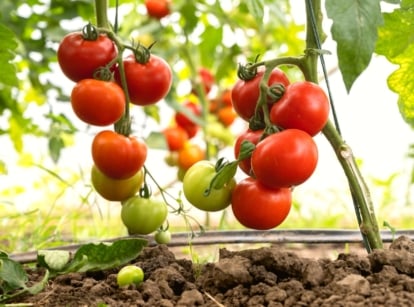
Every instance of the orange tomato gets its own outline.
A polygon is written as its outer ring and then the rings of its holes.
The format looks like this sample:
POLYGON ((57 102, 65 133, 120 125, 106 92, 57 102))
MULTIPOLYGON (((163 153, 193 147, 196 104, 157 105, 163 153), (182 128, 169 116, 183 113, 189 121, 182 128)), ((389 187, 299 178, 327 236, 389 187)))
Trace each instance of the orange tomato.
POLYGON ((237 117, 237 114, 231 106, 228 106, 224 107, 218 111, 217 116, 220 122, 226 127, 231 125, 237 117))
POLYGON ((171 126, 166 128, 161 132, 164 134, 168 147, 170 151, 176 151, 182 149, 188 139, 188 135, 185 129, 182 128, 178 126, 171 126))
POLYGON ((178 153, 178 166, 183 169, 186 170, 194 164, 199 161, 204 159, 205 157, 205 153, 204 151, 199 145, 195 144, 187 144, 189 145, 181 149, 178 153))

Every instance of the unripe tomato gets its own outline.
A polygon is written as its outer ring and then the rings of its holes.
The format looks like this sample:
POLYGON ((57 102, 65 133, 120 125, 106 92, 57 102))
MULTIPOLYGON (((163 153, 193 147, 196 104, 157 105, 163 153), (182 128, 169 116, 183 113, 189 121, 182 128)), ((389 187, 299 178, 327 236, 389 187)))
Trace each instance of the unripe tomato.
MULTIPOLYGON (((254 115, 260 92, 259 85, 260 82, 264 73, 264 69, 258 71, 257 75, 252 79, 245 81, 241 79, 237 81, 232 90, 231 94, 233 107, 238 115, 245 120, 249 121, 254 115)), ((272 72, 268 81, 269 86, 279 83, 286 87, 288 86, 290 82, 284 72, 276 68, 272 72)))
POLYGON ((204 160, 196 163, 189 168, 185 174, 183 181, 183 191, 186 198, 194 207, 204 211, 217 211, 222 210, 229 206, 231 198, 232 192, 236 184, 234 177, 220 189, 211 189, 210 193, 206 197, 204 193, 209 186, 212 179, 216 173, 214 163, 204 160))
POLYGON ((297 186, 307 180, 312 174, 316 167, 318 159, 318 152, 317 147, 312 137, 304 131, 296 129, 287 129, 266 137, 265 139, 258 143, 251 157, 251 164, 254 175, 258 181, 269 188, 276 188, 297 186))
POLYGON ((96 40, 88 40, 83 37, 82 32, 74 32, 66 35, 60 43, 57 52, 57 57, 59 65, 63 73, 72 81, 77 82, 83 79, 94 78, 94 73, 98 68, 103 67, 115 59, 118 53, 113 41, 103 34, 99 35, 96 40))
POLYGON ((166 244, 170 243, 171 239, 171 232, 168 230, 159 230, 161 231, 157 231, 154 237, 155 241, 159 244, 166 244))
POLYGON ((128 234, 139 234, 143 235, 151 233, 155 231, 163 224, 167 217, 168 213, 167 206, 164 201, 153 198, 146 198, 138 196, 134 196, 122 202, 121 215, 121 220, 128 230, 128 234))
POLYGON ((231 202, 233 214, 242 225, 248 228, 259 230, 267 230, 275 227, 281 224, 286 218, 290 212, 292 200, 291 192, 291 188, 283 188, 269 189, 256 180, 250 177, 248 177, 237 184, 233 191, 231 202))
MULTIPOLYGON (((151 54, 148 62, 144 63, 138 62, 133 54, 131 54, 124 59, 123 62, 130 101, 130 102, 136 105, 144 106, 154 104, 164 98, 168 93, 172 84, 172 72, 168 63, 162 58, 153 54, 151 54)), ((119 69, 117 68, 114 74, 115 79, 118 84, 122 84, 119 69)))
POLYGON ((99 195, 106 199, 110 201, 123 201, 133 196, 138 192, 144 181, 144 177, 142 169, 137 172, 136 174, 131 177, 124 179, 114 179, 109 177, 104 174, 94 165, 91 171, 91 181, 93 186, 99 195))
POLYGON ((145 143, 132 136, 128 137, 110 130, 105 130, 98 133, 94 138, 92 144, 92 157, 95 164, 98 169, 107 176, 114 179, 124 179, 129 178, 136 174, 141 168, 143 166, 147 156, 147 147, 145 143))
POLYGON ((122 89, 117 83, 93 79, 83 79, 76 84, 71 93, 71 105, 74 112, 81 120, 90 125, 105 126, 113 124, 121 118, 124 112, 126 101, 124 93, 122 89))
POLYGON ((144 274, 143 270, 139 267, 134 265, 128 265, 126 266, 125 266, 118 272, 117 277, 117 283, 119 287, 122 287, 134 284, 135 285, 139 285, 144 279, 144 274))
POLYGON ((320 132, 328 121, 330 108, 328 98, 324 91, 321 87, 314 83, 306 81, 301 81, 290 84, 286 89, 282 97, 271 107, 270 118, 273 123, 285 129, 289 129, 293 128, 302 130, 313 136, 320 132))
POLYGON ((177 162, 179 167, 185 170, 186 170, 194 164, 199 161, 203 160, 205 157, 205 153, 204 151, 199 145, 195 144, 189 144, 186 146, 178 151, 178 160, 177 162))

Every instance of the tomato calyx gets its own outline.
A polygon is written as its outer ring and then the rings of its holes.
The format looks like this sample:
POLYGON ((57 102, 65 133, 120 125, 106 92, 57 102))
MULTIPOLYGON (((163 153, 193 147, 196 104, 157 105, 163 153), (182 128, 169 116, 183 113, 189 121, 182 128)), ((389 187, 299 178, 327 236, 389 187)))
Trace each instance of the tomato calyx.
POLYGON ((141 64, 145 64, 149 62, 151 55, 151 51, 150 51, 152 47, 157 42, 153 42, 150 46, 146 47, 140 43, 137 44, 134 49, 134 55, 136 62, 140 63, 141 64))
POLYGON ((275 83, 268 87, 267 92, 267 96, 271 98, 272 103, 276 103, 283 95, 284 94, 286 89, 284 85, 280 83, 275 83))
POLYGON ((253 79, 257 74, 257 65, 256 67, 255 63, 248 63, 244 65, 240 64, 239 64, 237 72, 237 75, 239 79, 246 81, 253 79))
POLYGON ((99 36, 99 32, 95 26, 90 23, 87 23, 82 29, 82 38, 85 40, 91 41, 95 41, 97 40, 99 36))

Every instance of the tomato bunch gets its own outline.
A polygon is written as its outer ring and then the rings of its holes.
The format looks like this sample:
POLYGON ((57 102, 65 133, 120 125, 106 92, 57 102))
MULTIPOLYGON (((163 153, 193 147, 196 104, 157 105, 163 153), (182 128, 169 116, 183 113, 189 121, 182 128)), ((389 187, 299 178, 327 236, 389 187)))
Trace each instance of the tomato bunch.
POLYGON ((141 45, 127 47, 109 35, 88 24, 79 32, 70 33, 62 39, 57 52, 58 62, 63 73, 71 80, 76 83, 72 90, 70 99, 72 108, 77 117, 87 124, 106 128, 98 132, 93 139, 91 149, 93 164, 91 171, 91 182, 97 193, 107 200, 122 203, 121 220, 131 234, 147 234, 155 231, 163 224, 167 217, 167 209, 166 204, 150 197, 150 193, 142 193, 142 187, 146 185, 144 164, 146 160, 148 148, 144 140, 131 135, 131 119, 129 115, 129 104, 144 106, 154 104, 166 97, 172 85, 172 72, 168 63, 162 58, 151 53, 149 49, 141 45), (133 50, 133 54, 123 55, 124 50, 133 50), (108 125, 113 125, 114 129, 108 129, 108 125))

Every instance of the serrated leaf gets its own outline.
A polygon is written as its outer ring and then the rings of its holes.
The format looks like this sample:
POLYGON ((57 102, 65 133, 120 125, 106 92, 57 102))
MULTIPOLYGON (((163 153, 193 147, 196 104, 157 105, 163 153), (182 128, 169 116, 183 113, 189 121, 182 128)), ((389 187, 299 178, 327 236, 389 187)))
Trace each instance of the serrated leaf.
MULTIPOLYGON (((414 32, 414 11, 411 9, 398 9, 390 13, 384 14, 384 26, 379 28, 379 37, 376 49, 377 53, 383 55, 392 63, 399 65, 399 68, 390 75, 388 79, 388 84, 390 89, 399 95, 398 104, 400 112, 407 123, 414 127, 414 59, 412 55, 414 54, 414 39, 412 35, 414 32)), ((401 7, 409 8, 414 5, 413 0, 403 2, 401 7)))
POLYGON ((0 49, 0 67, 2 67, 2 72, 0 75, 0 83, 10 86, 18 86, 18 79, 17 79, 15 66, 11 62, 15 56, 14 52, 17 47, 17 44, 15 34, 8 28, 4 25, 0 23, 0 41, 2 45, 0 49))
POLYGON ((340 1, 334 0, 327 0, 325 5, 328 16, 333 22, 331 29, 332 37, 337 43, 337 50, 339 67, 347 90, 349 92, 353 84, 360 74, 365 70, 369 63, 374 50, 378 35, 377 34, 378 26, 382 24, 382 18, 380 5, 378 0, 367 0, 363 1, 355 0, 340 1))

